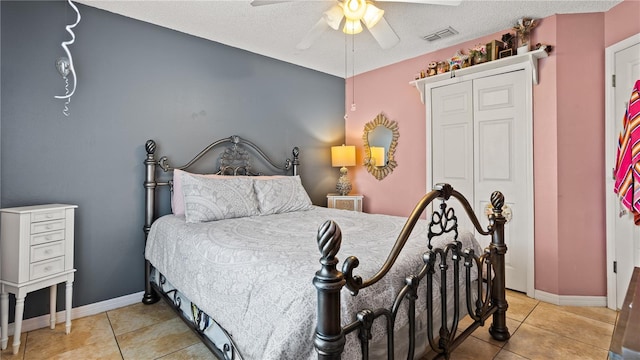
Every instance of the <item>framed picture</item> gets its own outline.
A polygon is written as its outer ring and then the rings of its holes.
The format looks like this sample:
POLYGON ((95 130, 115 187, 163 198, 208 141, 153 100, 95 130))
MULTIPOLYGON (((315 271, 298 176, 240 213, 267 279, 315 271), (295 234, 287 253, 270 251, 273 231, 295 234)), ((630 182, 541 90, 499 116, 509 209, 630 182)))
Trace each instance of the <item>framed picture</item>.
POLYGON ((509 49, 503 50, 499 52, 499 54, 498 58, 500 59, 511 56, 513 55, 513 51, 510 47, 509 49))
POLYGON ((486 44, 486 47, 488 56, 488 60, 491 61, 499 59, 499 53, 505 49, 504 43, 498 40, 492 40, 492 41, 486 44))

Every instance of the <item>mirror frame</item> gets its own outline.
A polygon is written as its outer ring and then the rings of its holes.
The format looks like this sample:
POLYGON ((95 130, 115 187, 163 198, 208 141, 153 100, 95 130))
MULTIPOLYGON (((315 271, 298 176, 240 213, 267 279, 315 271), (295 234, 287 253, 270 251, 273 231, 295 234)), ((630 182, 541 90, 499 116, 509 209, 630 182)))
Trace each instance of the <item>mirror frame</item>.
POLYGON ((380 113, 371 121, 365 124, 364 129, 363 138, 365 150, 364 166, 366 167, 368 172, 372 174, 376 179, 381 180, 391 173, 396 166, 397 168, 397 163, 395 160, 395 152, 399 136, 399 131, 397 121, 391 121, 382 113, 380 113), (379 126, 382 126, 392 131, 392 137, 387 156, 387 165, 380 167, 378 167, 371 163, 371 153, 368 138, 369 133, 379 126))

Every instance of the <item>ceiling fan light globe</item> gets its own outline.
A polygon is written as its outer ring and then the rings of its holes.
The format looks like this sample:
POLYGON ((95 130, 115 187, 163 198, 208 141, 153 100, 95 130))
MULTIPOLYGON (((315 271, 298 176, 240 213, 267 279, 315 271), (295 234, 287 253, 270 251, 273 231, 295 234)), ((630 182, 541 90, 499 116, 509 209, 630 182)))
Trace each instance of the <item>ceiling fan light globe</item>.
POLYGON ((346 0, 343 4, 343 8, 344 16, 349 20, 358 20, 362 19, 366 11, 367 5, 366 0, 346 0))
POLYGON ((343 32, 346 34, 352 35, 353 34, 357 34, 363 31, 362 25, 361 24, 359 20, 351 20, 347 19, 343 28, 343 32))
POLYGON ((335 30, 337 30, 340 28, 340 24, 344 16, 342 6, 336 5, 330 9, 324 12, 323 16, 328 25, 335 30))
POLYGON ((384 15, 384 10, 381 10, 369 2, 366 7, 366 10, 362 20, 368 28, 371 28, 377 24, 384 15))

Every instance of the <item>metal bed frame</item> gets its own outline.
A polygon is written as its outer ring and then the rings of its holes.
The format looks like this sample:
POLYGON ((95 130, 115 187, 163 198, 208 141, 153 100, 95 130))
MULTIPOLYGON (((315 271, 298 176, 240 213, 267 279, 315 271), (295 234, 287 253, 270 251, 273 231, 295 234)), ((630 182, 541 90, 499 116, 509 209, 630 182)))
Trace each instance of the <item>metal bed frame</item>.
MULTIPOLYGON (((319 227, 317 238, 321 267, 312 279, 317 291, 317 322, 313 341, 319 360, 340 359, 345 345, 347 334, 358 331, 363 359, 369 359, 369 346, 373 322, 381 317, 387 334, 387 352, 389 360, 394 358, 394 324, 399 310, 408 302, 409 326, 409 360, 414 358, 416 338, 416 301, 419 296, 426 296, 427 328, 428 343, 437 358, 449 358, 453 350, 489 318, 493 317, 489 332, 494 339, 505 342, 510 336, 506 323, 507 304, 505 290, 505 254, 507 250, 504 239, 504 226, 507 221, 502 212, 504 197, 498 190, 491 195, 492 208, 487 229, 483 229, 465 197, 447 184, 438 184, 421 199, 408 218, 384 264, 374 276, 365 280, 353 273, 360 261, 351 255, 343 263, 341 272, 337 267, 339 261, 337 257, 342 239, 340 227, 330 219, 319 227), (362 309, 350 324, 341 325, 341 291, 345 286, 354 297, 362 290, 376 283, 386 275, 395 262, 421 215, 431 205, 434 209, 430 217, 428 244, 422 256, 424 264, 415 274, 407 274, 404 286, 394 299, 390 299, 390 308, 362 309), (459 202, 479 234, 492 237, 492 242, 483 254, 475 254, 472 249, 463 249, 458 239, 458 221, 454 208, 447 203, 453 197, 459 202), (438 333, 433 332, 433 276, 439 269, 441 276, 439 291, 441 296, 441 325, 438 333), (464 268, 464 281, 466 298, 462 299, 473 322, 456 337, 460 317, 460 268, 464 268), (447 312, 447 273, 453 270, 454 310, 451 318, 447 312), (432 248, 431 238, 451 233, 455 239, 444 248, 432 248), (477 270, 479 281, 471 282, 471 270, 474 266, 477 270), (426 294, 418 292, 418 284, 426 279, 426 294)), ((165 173, 187 169, 216 147, 228 145, 220 157, 216 172, 227 175, 263 175, 253 170, 250 159, 249 148, 278 173, 298 175, 299 150, 296 146, 292 151, 293 159, 287 159, 282 167, 272 162, 258 146, 237 136, 231 136, 210 144, 185 165, 171 168, 167 156, 155 159, 156 143, 152 140, 146 141, 145 178, 145 241, 153 222, 157 217, 155 198, 158 187, 172 186, 172 180, 157 181, 158 168, 165 173)), ((152 304, 164 298, 214 354, 219 359, 242 358, 240 351, 229 335, 223 330, 228 340, 223 344, 213 344, 204 334, 205 325, 215 321, 192 304, 194 321, 184 317, 179 308, 180 299, 162 290, 163 277, 160 273, 160 286, 151 281, 152 264, 145 259, 145 292, 142 300, 143 304, 152 304)))

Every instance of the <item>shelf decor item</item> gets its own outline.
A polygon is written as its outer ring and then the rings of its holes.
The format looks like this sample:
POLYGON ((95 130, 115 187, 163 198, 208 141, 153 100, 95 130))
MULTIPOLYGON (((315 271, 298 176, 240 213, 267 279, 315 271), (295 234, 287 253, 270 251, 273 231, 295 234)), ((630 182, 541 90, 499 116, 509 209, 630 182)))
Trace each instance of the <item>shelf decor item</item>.
POLYGON ((477 44, 474 48, 470 49, 469 50, 469 56, 472 60, 472 64, 474 65, 478 64, 483 63, 489 60, 488 57, 487 51, 486 44, 477 44))
POLYGON ((523 54, 529 52, 530 48, 530 38, 531 32, 537 25, 536 19, 528 18, 521 18, 513 28, 516 32, 518 41, 517 54, 523 54))

